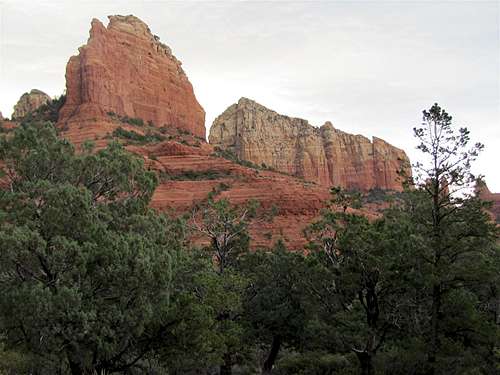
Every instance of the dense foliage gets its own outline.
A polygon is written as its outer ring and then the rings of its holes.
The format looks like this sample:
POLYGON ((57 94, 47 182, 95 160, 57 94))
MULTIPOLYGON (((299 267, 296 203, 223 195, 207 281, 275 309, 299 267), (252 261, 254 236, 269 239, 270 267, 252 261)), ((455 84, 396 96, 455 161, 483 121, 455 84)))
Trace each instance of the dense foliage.
POLYGON ((177 220, 148 208, 158 177, 116 142, 97 152, 87 143, 79 152, 58 136, 50 123, 28 122, 0 138, 0 156, 3 174, 0 198, 0 374, 260 374, 494 374, 500 370, 500 253, 497 228, 486 213, 488 204, 466 190, 474 180, 469 167, 483 146, 478 144, 469 149, 469 131, 453 128, 450 116, 436 104, 423 115, 423 125, 415 130, 423 156, 403 193, 372 192, 366 196, 333 187, 328 209, 304 231, 309 241, 305 252, 290 252, 280 240, 273 248, 250 251, 249 224, 267 216, 254 202, 237 206, 213 193, 189 215, 177 220), (380 195, 389 208, 376 219, 369 220, 355 211, 365 202, 376 200, 380 195))

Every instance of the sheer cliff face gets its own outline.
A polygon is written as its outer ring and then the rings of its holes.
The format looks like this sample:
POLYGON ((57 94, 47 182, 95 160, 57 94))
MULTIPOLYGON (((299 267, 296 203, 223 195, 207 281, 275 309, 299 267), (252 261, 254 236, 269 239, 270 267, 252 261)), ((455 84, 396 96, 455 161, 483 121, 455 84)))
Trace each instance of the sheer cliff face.
POLYGON ((47 94, 37 89, 33 89, 28 93, 24 93, 14 107, 14 111, 12 115, 12 119, 21 119, 29 113, 34 111, 44 104, 50 101, 51 99, 47 94))
POLYGON ((259 164, 264 164, 277 170, 328 186, 333 185, 351 189, 368 190, 373 188, 401 190, 397 172, 403 165, 409 165, 409 160, 403 151, 378 138, 369 139, 360 135, 349 134, 336 129, 328 122, 319 128, 312 126, 305 120, 281 115, 251 100, 243 98, 231 106, 215 120, 210 130, 209 141, 212 145, 232 151, 241 158, 259 164))
POLYGON ((186 130, 200 137, 205 137, 205 113, 195 97, 192 86, 183 70, 179 61, 172 54, 170 48, 160 42, 158 37, 153 35, 146 24, 134 16, 110 16, 107 28, 98 20, 93 20, 87 44, 79 48, 79 54, 70 58, 66 72, 67 100, 61 111, 59 123, 68 126, 72 124, 105 119, 108 112, 113 112, 119 115, 151 121, 157 126, 171 126, 186 130))

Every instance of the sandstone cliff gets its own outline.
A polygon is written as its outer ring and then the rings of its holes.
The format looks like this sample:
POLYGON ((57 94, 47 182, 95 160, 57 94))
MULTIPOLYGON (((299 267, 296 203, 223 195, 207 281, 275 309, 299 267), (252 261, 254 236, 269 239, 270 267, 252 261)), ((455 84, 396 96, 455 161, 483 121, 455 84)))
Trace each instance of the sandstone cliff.
POLYGON ((21 119, 29 113, 34 111, 42 105, 50 101, 51 99, 47 94, 40 90, 34 89, 28 93, 24 93, 14 107, 14 111, 12 115, 12 119, 21 119))
POLYGON ((150 121, 157 126, 176 127, 190 132, 199 137, 205 138, 205 113, 195 97, 192 86, 181 66, 181 62, 176 59, 169 47, 160 42, 158 37, 152 34, 147 25, 136 16, 109 16, 109 23, 106 28, 99 20, 93 19, 87 44, 79 48, 79 54, 70 58, 66 71, 67 100, 61 111, 58 124, 66 129, 73 125, 80 126, 84 123, 90 126, 107 121, 107 114, 111 113, 132 118, 139 118, 146 122, 150 121))
POLYGON ((375 188, 384 189, 401 190, 397 172, 402 166, 410 164, 405 152, 374 136, 373 141, 363 136, 349 134, 334 128, 330 121, 318 128, 311 125, 305 120, 281 115, 249 99, 241 98, 237 103, 232 105, 215 120, 210 130, 209 140, 210 144, 233 152, 240 158, 260 165, 264 164, 268 167, 327 186, 340 186, 350 189, 357 189, 365 191, 375 188))
MULTIPOLYGON (((144 158, 146 167, 158 173, 160 183, 153 196, 151 204, 156 209, 181 213, 190 210, 210 193, 239 205, 253 198, 259 201, 263 210, 277 208, 277 214, 272 222, 260 222, 251 224, 252 248, 269 246, 281 238, 290 249, 301 249, 306 241, 302 230, 317 217, 330 198, 329 186, 315 184, 273 171, 256 168, 217 151, 215 147, 199 139, 204 135, 204 112, 196 100, 191 86, 180 65, 167 48, 151 35, 147 26, 135 17, 112 16, 107 29, 98 21, 93 21, 89 43, 80 49, 80 54, 71 58, 67 67, 67 99, 59 115, 60 134, 78 147, 83 141, 90 140, 100 149, 113 139, 121 143, 130 151, 144 158)), ((314 137, 318 130, 304 123, 299 132, 311 134, 310 141, 316 141, 324 153, 323 164, 328 171, 328 153, 335 153, 314 137)), ((339 132, 325 126, 324 132, 339 132)), ((365 209, 364 214, 373 215, 372 209, 365 209)), ((313 169, 304 164, 303 173, 313 169)))

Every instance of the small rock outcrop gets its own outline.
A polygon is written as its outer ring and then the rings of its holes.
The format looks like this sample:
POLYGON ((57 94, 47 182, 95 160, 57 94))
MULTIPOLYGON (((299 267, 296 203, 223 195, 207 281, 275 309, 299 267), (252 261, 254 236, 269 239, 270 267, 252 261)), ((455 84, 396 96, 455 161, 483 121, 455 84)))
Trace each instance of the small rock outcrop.
POLYGON ((210 130, 209 141, 212 145, 231 151, 240 158, 262 165, 327 186, 341 186, 345 188, 366 191, 374 188, 396 190, 401 190, 402 186, 397 171, 404 167, 409 173, 409 160, 404 151, 393 146, 379 138, 373 137, 372 141, 363 136, 349 134, 337 129, 329 122, 318 128, 311 125, 305 120, 281 115, 249 99, 241 98, 237 103, 230 106, 226 111, 216 118, 210 130))
POLYGON ((41 105, 45 104, 51 100, 50 96, 42 91, 37 89, 33 89, 28 93, 24 93, 20 98, 17 103, 14 107, 14 111, 12 115, 12 119, 22 119, 28 114, 38 109, 41 105))
POLYGON ((169 47, 160 42, 158 37, 152 34, 147 25, 136 16, 109 16, 109 23, 106 28, 97 18, 92 21, 90 35, 87 44, 79 48, 79 54, 71 57, 67 65, 66 74, 67 100, 61 111, 58 125, 69 127, 73 123, 83 123, 105 121, 107 114, 112 112, 118 115, 150 121, 157 126, 171 126, 188 131, 199 137, 205 138, 205 112, 195 97, 192 86, 181 66, 181 62, 176 59, 169 47))
POLYGON ((486 182, 482 181, 477 181, 475 188, 475 192, 479 195, 481 199, 491 202, 492 204, 491 208, 489 208, 489 212, 490 212, 493 220, 500 224, 500 193, 492 193, 487 186, 486 182))

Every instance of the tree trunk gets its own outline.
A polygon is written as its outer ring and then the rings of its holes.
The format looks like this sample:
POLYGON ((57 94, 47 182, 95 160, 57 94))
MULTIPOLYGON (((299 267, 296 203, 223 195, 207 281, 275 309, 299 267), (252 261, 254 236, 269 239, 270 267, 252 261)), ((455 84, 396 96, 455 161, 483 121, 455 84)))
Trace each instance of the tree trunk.
POLYGON ((231 375, 232 373, 232 360, 231 355, 226 353, 223 357, 224 362, 223 363, 220 367, 220 371, 219 374, 222 375, 231 375))
POLYGON ((373 354, 366 351, 355 351, 356 354, 360 365, 361 371, 361 375, 374 375, 375 373, 373 363, 373 354))
POLYGON ((84 374, 83 370, 80 365, 74 361, 70 359, 68 359, 69 364, 71 373, 71 375, 82 375, 84 374))
POLYGON ((432 295, 431 326, 431 330, 430 351, 428 357, 428 363, 429 367, 428 374, 431 375, 435 374, 436 360, 438 349, 439 344, 438 340, 439 330, 439 315, 441 306, 441 290, 439 285, 434 285, 432 295))
POLYGON ((266 360, 264 362, 262 369, 262 374, 265 375, 271 374, 272 369, 276 360, 281 347, 281 337, 278 335, 274 335, 273 339, 269 353, 266 360))

